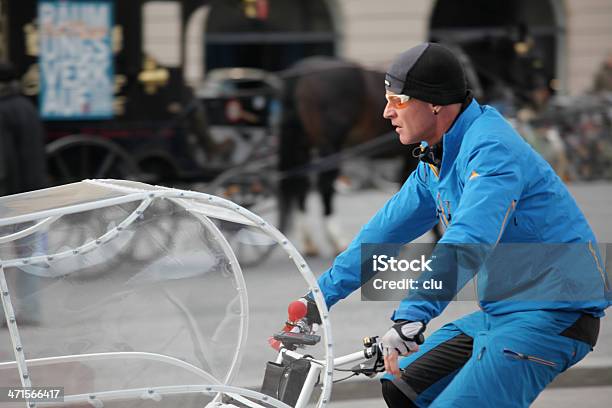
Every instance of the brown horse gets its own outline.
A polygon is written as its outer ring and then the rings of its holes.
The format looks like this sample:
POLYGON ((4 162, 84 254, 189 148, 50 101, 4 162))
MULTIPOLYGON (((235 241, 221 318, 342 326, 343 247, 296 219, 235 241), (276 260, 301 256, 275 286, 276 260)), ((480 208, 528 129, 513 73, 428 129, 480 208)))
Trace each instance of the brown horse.
MULTIPOLYGON (((312 57, 301 61, 281 74, 284 84, 279 169, 289 175, 281 180, 281 212, 286 215, 297 205, 298 211, 297 218, 299 231, 309 185, 309 173, 317 173, 317 186, 322 198, 326 233, 338 253, 348 244, 340 237, 332 219, 333 207, 334 182, 339 173, 338 163, 330 169, 326 165, 324 170, 308 169, 314 152, 321 158, 328 157, 346 147, 360 144, 393 131, 390 122, 382 117, 386 101, 384 97, 384 73, 368 70, 356 64, 326 57, 312 57)), ((405 156, 401 180, 405 180, 416 166, 417 161, 412 154, 414 146, 403 146, 398 142, 389 146, 390 153, 405 156)), ((307 233, 300 231, 304 241, 306 254, 314 255, 316 251, 307 233)))

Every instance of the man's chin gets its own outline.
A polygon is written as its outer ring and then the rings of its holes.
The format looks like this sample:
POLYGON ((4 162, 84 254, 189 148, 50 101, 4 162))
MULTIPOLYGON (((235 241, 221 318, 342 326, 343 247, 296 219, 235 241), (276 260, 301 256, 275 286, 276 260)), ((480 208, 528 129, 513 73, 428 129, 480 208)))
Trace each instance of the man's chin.
POLYGON ((399 139, 400 143, 404 145, 408 145, 413 144, 419 142, 412 140, 415 138, 411 138, 408 134, 407 136, 404 132, 398 132, 399 134, 399 139))

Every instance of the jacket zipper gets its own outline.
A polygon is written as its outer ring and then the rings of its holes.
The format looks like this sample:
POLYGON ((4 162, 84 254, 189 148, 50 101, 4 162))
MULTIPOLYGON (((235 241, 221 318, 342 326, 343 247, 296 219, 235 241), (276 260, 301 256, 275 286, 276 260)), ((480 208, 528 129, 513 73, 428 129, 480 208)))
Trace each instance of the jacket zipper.
POLYGON ((511 350, 507 348, 504 348, 503 351, 504 354, 510 357, 521 360, 526 360, 551 367, 556 367, 557 363, 534 356, 521 353, 511 350))
POLYGON ((436 176, 438 179, 439 177, 439 172, 437 168, 433 164, 429 163, 428 164, 429 166, 436 176))
POLYGON ((498 237, 495 244, 499 243, 499 242, 501 238, 508 219, 508 217, 510 214, 511 210, 514 210, 516 205, 516 200, 512 200, 511 204, 508 208, 506 212, 499 231, 498 237))
MULTIPOLYGON (((510 212, 515 209, 516 205, 516 200, 512 200, 512 201, 505 214, 501 225, 499 234, 495 244, 496 246, 500 240, 507 222, 510 212)), ((474 279, 475 295, 476 301, 479 308, 483 310, 478 294, 478 271, 476 271, 474 279)))
POLYGON ((440 193, 438 192, 437 196, 437 200, 439 205, 440 211, 440 217, 446 229, 448 227, 449 223, 449 221, 447 217, 444 209, 444 205, 441 199, 440 193))
POLYGON ((604 284, 605 290, 608 291, 610 290, 608 284, 608 282, 599 262, 599 260, 593 248, 592 243, 590 240, 588 243, 588 248, 595 261, 596 265, 597 268, 600 274, 604 284))

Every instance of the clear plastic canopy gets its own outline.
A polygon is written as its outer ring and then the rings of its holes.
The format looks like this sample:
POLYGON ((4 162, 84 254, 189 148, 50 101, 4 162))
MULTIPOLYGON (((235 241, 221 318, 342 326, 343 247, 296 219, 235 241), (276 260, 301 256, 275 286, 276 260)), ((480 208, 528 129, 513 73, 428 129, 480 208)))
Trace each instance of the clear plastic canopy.
MULTIPOLYGON (((302 257, 280 232, 253 213, 226 200, 205 194, 116 180, 87 180, 77 183, 0 198, 0 280, 4 326, 0 330, 0 386, 39 387, 64 386, 65 401, 55 406, 78 406, 86 403, 92 406, 215 406, 228 396, 249 406, 287 406, 281 402, 245 388, 253 384, 239 384, 240 362, 243 358, 249 323, 249 304, 245 279, 240 265, 224 231, 224 222, 244 226, 242 233, 257 234, 277 244, 287 253, 306 284, 304 289, 313 291, 318 306, 325 317, 327 312, 315 279, 302 257)), ((328 319, 324 319, 323 329, 325 358, 331 368, 331 337, 328 319)), ((322 376, 323 388, 318 404, 325 405, 331 390, 331 377, 326 373, 322 376)), ((51 406, 55 403, 38 403, 37 406, 51 406)))

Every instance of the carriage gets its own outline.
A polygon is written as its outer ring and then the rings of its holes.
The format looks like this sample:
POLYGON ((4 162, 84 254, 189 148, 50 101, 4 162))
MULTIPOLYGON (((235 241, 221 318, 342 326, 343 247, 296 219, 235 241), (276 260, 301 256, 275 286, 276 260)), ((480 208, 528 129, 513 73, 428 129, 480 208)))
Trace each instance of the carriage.
POLYGON ((180 36, 203 2, 189 1, 155 2, 94 1, 90 2, 58 2, 51 0, 27 0, 16 7, 2 0, 0 7, 3 21, 0 39, 0 53, 15 65, 24 91, 39 107, 47 136, 48 167, 52 184, 57 185, 89 178, 111 177, 160 183, 207 182, 226 170, 273 148, 278 110, 278 80, 262 70, 211 70, 201 81, 187 80, 185 56, 189 44, 180 36), (150 32, 156 25, 168 30, 163 41, 150 32), (178 41, 179 49, 168 50, 167 42, 178 41))

